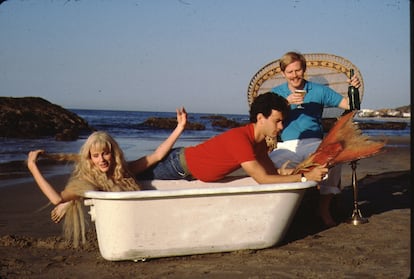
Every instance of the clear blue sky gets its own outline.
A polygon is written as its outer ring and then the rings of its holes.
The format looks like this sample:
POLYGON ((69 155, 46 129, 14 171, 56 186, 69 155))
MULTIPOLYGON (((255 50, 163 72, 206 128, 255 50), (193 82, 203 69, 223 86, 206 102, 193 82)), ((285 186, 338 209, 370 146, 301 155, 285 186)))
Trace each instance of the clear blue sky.
POLYGON ((78 108, 157 111, 174 111, 176 107, 183 105, 191 112, 236 113, 246 114, 248 110, 246 91, 250 78, 262 67, 291 49, 305 53, 322 52, 343 56, 358 66, 364 77, 365 93, 361 108, 396 108, 410 103, 410 20, 408 0, 231 0, 125 0, 121 1, 99 0, 62 1, 54 0, 9 0, 0 5, 0 95, 16 97, 39 96, 66 108, 78 108))

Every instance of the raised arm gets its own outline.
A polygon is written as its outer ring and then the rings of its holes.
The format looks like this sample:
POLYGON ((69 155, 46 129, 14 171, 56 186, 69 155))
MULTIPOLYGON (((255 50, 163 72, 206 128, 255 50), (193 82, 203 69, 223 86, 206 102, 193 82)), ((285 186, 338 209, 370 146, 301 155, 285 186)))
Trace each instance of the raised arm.
POLYGON ((187 113, 184 107, 176 110, 177 116, 177 125, 176 127, 166 140, 161 143, 154 152, 129 163, 130 170, 135 174, 141 173, 151 166, 155 164, 164 158, 174 145, 181 134, 184 130, 187 122, 187 113))
POLYGON ((29 170, 32 174, 39 188, 50 201, 52 204, 56 205, 62 202, 67 201, 78 198, 79 197, 64 190, 60 195, 45 178, 40 171, 36 163, 38 156, 45 152, 42 150, 37 150, 29 152, 27 161, 27 165, 29 170))

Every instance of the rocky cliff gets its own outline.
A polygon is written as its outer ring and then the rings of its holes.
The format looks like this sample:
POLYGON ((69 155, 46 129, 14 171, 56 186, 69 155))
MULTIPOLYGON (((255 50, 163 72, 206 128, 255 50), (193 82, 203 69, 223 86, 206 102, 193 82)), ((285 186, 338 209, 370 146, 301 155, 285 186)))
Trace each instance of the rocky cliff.
POLYGON ((91 131, 91 128, 85 120, 74 113, 39 97, 26 97, 20 98, 4 97, 0 97, 0 137, 19 138, 36 138, 48 136, 53 136, 58 140, 76 140, 82 131, 91 131))

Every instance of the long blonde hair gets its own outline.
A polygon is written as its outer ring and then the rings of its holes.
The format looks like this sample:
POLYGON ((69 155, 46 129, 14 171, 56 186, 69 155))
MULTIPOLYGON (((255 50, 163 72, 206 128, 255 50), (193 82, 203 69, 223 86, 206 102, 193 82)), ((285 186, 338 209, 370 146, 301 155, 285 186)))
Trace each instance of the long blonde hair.
MULTIPOLYGON (((107 133, 102 131, 98 131, 91 134, 81 148, 79 154, 45 154, 45 157, 61 161, 63 160, 75 162, 74 169, 68 182, 65 188, 79 196, 82 197, 86 191, 90 190, 101 191, 130 191, 141 190, 134 177, 129 170, 123 153, 117 142, 107 133), (90 152, 92 148, 99 150, 108 150, 112 156, 112 161, 109 171, 105 173, 96 168, 92 162, 90 152)), ((64 224, 64 234, 67 239, 73 239, 74 246, 78 247, 80 238, 85 244, 85 220, 80 200, 73 200, 68 208, 66 212, 64 224)))
POLYGON ((85 190, 90 190, 90 186, 82 190, 82 185, 78 185, 79 181, 84 181, 89 185, 93 185, 94 190, 105 191, 124 191, 139 190, 139 186, 133 176, 130 172, 126 163, 123 152, 116 141, 106 132, 98 131, 91 134, 81 148, 79 154, 79 161, 75 164, 75 168, 67 187, 73 189, 75 193, 82 195, 85 190), (113 160, 111 167, 108 173, 104 173, 95 167, 91 159, 90 151, 93 147, 98 150, 107 150, 111 153, 113 160), (72 185, 71 181, 76 181, 77 185, 72 185))

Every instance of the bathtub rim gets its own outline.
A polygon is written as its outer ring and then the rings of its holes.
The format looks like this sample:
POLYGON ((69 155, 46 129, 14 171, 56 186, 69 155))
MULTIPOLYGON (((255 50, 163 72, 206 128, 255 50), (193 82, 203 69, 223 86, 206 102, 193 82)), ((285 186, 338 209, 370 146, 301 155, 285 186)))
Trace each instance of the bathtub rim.
POLYGON ((241 194, 273 192, 280 192, 300 190, 315 187, 317 183, 313 181, 309 181, 305 182, 282 183, 266 184, 247 185, 239 186, 221 186, 220 183, 216 183, 216 187, 210 185, 213 183, 204 183, 209 187, 202 188, 203 182, 197 184, 198 187, 179 189, 159 189, 135 191, 112 192, 98 191, 88 191, 84 193, 84 198, 111 200, 121 200, 140 199, 153 198, 174 197, 195 196, 241 194))

